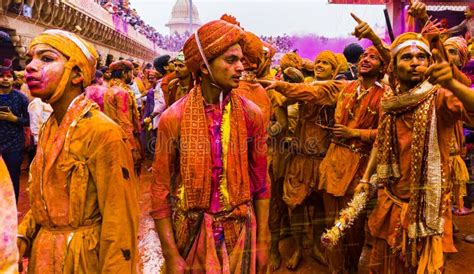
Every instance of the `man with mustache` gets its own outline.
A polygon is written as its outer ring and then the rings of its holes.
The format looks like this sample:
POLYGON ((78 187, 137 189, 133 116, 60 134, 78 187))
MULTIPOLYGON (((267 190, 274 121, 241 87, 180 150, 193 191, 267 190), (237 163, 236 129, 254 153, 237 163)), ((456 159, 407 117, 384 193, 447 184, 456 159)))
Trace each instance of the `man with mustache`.
POLYGON ((221 20, 214 20, 200 27, 184 44, 185 63, 196 79, 194 87, 187 95, 168 108, 162 115, 159 123, 154 166, 154 180, 152 184, 152 213, 161 242, 167 273, 230 273, 265 273, 267 268, 269 235, 268 218, 270 187, 267 177, 267 137, 262 113, 256 105, 231 91, 238 86, 243 69, 242 61, 244 56, 241 45, 245 34, 240 27, 221 20))
MULTIPOLYGON (((390 51, 392 55, 390 81, 393 87, 385 93, 381 103, 382 111, 376 143, 372 151, 365 174, 356 188, 356 192, 368 190, 370 177, 376 170, 377 174, 376 183, 384 186, 378 190, 376 206, 369 217, 369 230, 374 239, 370 262, 371 273, 379 273, 396 272, 396 273, 417 271, 422 273, 442 270, 444 265, 443 255, 446 247, 443 238, 452 236, 444 232, 450 225, 446 218, 446 210, 449 210, 451 170, 449 164, 450 141, 453 137, 454 127, 459 120, 472 124, 473 120, 474 102, 472 94, 463 89, 456 89, 457 85, 448 86, 449 90, 432 84, 437 82, 430 77, 431 73, 428 68, 426 81, 424 73, 430 64, 446 64, 438 50, 433 50, 433 57, 428 41, 419 34, 409 32, 401 35, 391 44, 390 51)), ((433 75, 439 78, 444 71, 436 71, 433 75)))
POLYGON ((87 98, 83 91, 91 82, 94 76, 97 53, 92 46, 75 34, 60 30, 47 30, 32 40, 28 54, 29 63, 26 67, 26 80, 32 95, 40 98, 51 105, 54 111, 43 127, 38 142, 36 156, 30 168, 29 195, 30 209, 19 226, 18 233, 18 246, 20 257, 29 253, 28 273, 137 273, 138 206, 136 177, 133 171, 132 155, 126 142, 126 137, 121 128, 100 111, 98 105, 87 98))
POLYGON ((174 63, 176 78, 170 81, 168 88, 168 104, 171 105, 187 94, 192 87, 193 83, 193 79, 191 74, 186 66, 185 62, 184 53, 180 51, 174 60, 174 63))

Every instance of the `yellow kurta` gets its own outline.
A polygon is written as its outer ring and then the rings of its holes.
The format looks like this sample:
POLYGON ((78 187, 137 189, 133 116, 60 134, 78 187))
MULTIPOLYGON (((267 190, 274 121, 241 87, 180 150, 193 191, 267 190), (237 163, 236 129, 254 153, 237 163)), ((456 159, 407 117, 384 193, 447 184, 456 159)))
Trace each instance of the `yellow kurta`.
POLYGON ((137 182, 133 170, 133 160, 123 132, 116 124, 99 110, 97 105, 89 101, 85 103, 84 97, 80 96, 71 105, 59 126, 53 114, 43 127, 38 144, 38 152, 30 169, 29 192, 31 210, 27 214, 19 227, 19 234, 28 238, 30 242, 29 273, 137 273, 137 245, 138 219, 137 182))

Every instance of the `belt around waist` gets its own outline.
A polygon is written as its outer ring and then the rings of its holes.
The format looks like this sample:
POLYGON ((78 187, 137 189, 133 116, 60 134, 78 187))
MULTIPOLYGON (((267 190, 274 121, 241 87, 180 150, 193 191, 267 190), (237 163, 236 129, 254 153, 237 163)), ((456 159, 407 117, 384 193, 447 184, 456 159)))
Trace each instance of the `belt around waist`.
POLYGON ((193 220, 197 220, 197 219, 205 214, 211 215, 213 217, 214 221, 220 221, 228 219, 234 219, 243 218, 247 217, 249 210, 251 210, 251 204, 249 203, 245 203, 235 207, 231 210, 227 211, 223 211, 215 213, 210 212, 205 210, 200 211, 192 210, 185 212, 187 211, 179 211, 178 210, 177 215, 189 218, 193 220))
POLYGON ((43 229, 49 232, 56 233, 64 233, 77 232, 93 228, 98 227, 101 225, 101 220, 90 225, 81 226, 76 228, 68 227, 59 228, 55 227, 54 228, 45 226, 41 226, 41 229, 43 229))

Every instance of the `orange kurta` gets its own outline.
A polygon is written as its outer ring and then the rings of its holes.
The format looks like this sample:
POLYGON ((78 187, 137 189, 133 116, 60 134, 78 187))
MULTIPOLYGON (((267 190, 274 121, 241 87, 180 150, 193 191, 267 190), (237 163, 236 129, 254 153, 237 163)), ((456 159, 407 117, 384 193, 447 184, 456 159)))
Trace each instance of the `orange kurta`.
POLYGON ((268 96, 267 92, 259 83, 255 82, 246 81, 243 80, 239 82, 238 88, 236 88, 234 92, 248 99, 254 103, 259 107, 262 112, 266 126, 268 126, 270 121, 270 117, 272 112, 272 103, 269 96, 268 96))
POLYGON ((193 272, 219 273, 236 272, 255 273, 255 262, 256 224, 251 201, 270 198, 270 187, 266 174, 266 135, 261 113, 257 106, 241 96, 230 94, 230 100, 224 100, 224 110, 232 105, 230 112, 221 112, 218 105, 204 104, 199 86, 194 88, 190 93, 167 109, 160 119, 153 172, 155 176, 152 185, 152 209, 151 216, 155 219, 172 218, 173 226, 179 251, 193 272), (211 146, 216 143, 229 144, 223 151, 229 151, 220 155, 228 165, 220 175, 214 176, 220 170, 214 158, 219 149, 211 146), (221 124, 222 138, 214 140, 214 125, 219 123, 215 116, 230 117, 228 125, 221 124), (215 230, 219 227, 223 228, 224 238, 218 241, 214 237, 215 230), (239 161, 230 161, 240 153, 235 150, 237 146, 246 159, 239 161), (219 206, 216 206, 215 193, 221 197, 219 206), (246 137, 234 135, 232 131, 246 134, 246 137), (202 107, 203 114, 196 114, 197 107, 202 107), (191 126, 188 114, 194 114, 191 126), (209 141, 209 148, 202 144, 207 142, 202 137, 209 141), (211 199, 201 198, 205 195, 209 195, 211 199), (205 155, 212 157, 208 162, 205 155), (188 170, 192 171, 193 176, 189 176, 188 170), (240 146, 234 143, 241 140, 240 146), (188 138, 189 134, 193 134, 192 139, 188 138), (199 172, 193 165, 199 166, 199 172), (185 143, 193 140, 193 144, 185 143), (196 195, 197 191, 204 194, 196 195), (216 257, 217 251, 221 258, 216 257))
MULTIPOLYGON (((388 191, 383 189, 378 192, 377 206, 373 211, 369 218, 369 228, 372 236, 376 238, 371 259, 371 270, 375 273, 387 273, 388 269, 392 269, 396 268, 403 273, 404 262, 400 262, 397 255, 392 255, 391 250, 399 240, 397 235, 401 225, 405 230, 409 220, 400 220, 406 215, 402 215, 402 210, 408 202, 411 196, 409 179, 411 166, 411 151, 413 118, 413 110, 402 113, 395 118, 396 132, 396 136, 398 140, 399 161, 401 174, 400 179, 392 183, 388 191), (390 198, 388 192, 395 197, 390 198), (398 200, 399 206, 394 200, 394 198, 398 200)), ((437 131, 439 148, 442 167, 442 181, 447 183, 450 178, 449 157, 451 140, 454 133, 454 129, 456 122, 461 120, 470 123, 474 121, 474 114, 467 112, 460 101, 449 91, 443 89, 439 89, 436 96, 435 103, 437 118, 437 131)), ((445 205, 449 205, 449 189, 443 189, 443 200, 445 205)), ((450 210, 450 208, 445 206, 445 210, 450 210)))
MULTIPOLYGON (((332 227, 339 211, 346 207, 348 202, 352 199, 354 189, 366 168, 372 144, 376 137, 379 114, 380 101, 384 93, 384 87, 377 82, 365 92, 361 87, 361 82, 357 80, 352 82, 342 90, 337 102, 335 116, 335 123, 344 125, 352 129, 358 129, 361 138, 343 139, 333 138, 327 153, 320 166, 320 174, 319 189, 324 190, 323 197, 327 226, 332 227)), ((365 216, 360 216, 354 222, 350 230, 346 232, 343 238, 335 247, 326 250, 326 256, 329 262, 330 271, 336 273, 342 273, 350 269, 356 269, 364 243, 364 232, 365 216)))
POLYGON ((122 130, 99 110, 97 105, 80 96, 72 104, 59 126, 53 114, 45 124, 38 142, 38 152, 30 168, 29 195, 31 208, 19 227, 19 233, 28 239, 30 252, 28 269, 29 273, 137 273, 138 202, 137 197, 137 183, 133 170, 133 161, 122 130))
POLYGON ((140 131, 140 126, 139 115, 136 100, 134 94, 122 80, 112 79, 110 82, 110 86, 105 93, 103 98, 104 104, 104 113, 120 126, 124 130, 128 140, 133 157, 135 163, 141 160, 141 153, 139 137, 140 131))
POLYGON ((345 81, 329 81, 322 84, 315 85, 303 84, 291 84, 282 82, 275 89, 288 98, 300 101, 299 108, 299 118, 291 148, 293 154, 288 167, 284 185, 284 200, 291 209, 301 204, 311 192, 317 188, 319 181, 319 165, 326 154, 330 144, 330 132, 327 127, 333 125, 334 121, 334 107, 340 92, 347 84, 345 81))
POLYGON ((357 96, 357 91, 360 86, 360 81, 357 80, 348 85, 342 92, 337 102, 335 117, 335 123, 344 125, 352 129, 358 129, 361 135, 359 139, 355 138, 348 140, 335 140, 331 144, 325 157, 320 166, 320 178, 319 189, 324 190, 331 195, 340 197, 348 194, 352 195, 355 187, 365 170, 373 142, 376 136, 379 117, 379 113, 380 101, 384 92, 384 88, 380 84, 376 84, 356 103, 352 111, 345 111, 346 107, 345 102, 346 97, 357 96))

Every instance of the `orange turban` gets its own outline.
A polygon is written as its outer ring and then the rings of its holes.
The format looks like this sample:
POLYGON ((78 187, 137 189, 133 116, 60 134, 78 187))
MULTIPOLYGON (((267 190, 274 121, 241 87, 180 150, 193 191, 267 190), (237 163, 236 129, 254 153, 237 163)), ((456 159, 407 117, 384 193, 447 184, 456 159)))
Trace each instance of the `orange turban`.
POLYGON ((332 65, 335 70, 339 69, 338 68, 338 59, 336 56, 336 54, 329 50, 323 50, 325 51, 321 51, 315 60, 315 64, 318 60, 321 60, 326 61, 332 65))
POLYGON ((280 66, 282 70, 284 70, 289 67, 293 67, 299 69, 301 68, 303 63, 302 59, 297 53, 293 52, 289 52, 285 54, 284 54, 281 59, 280 62, 280 66))
POLYGON ((302 70, 303 68, 306 71, 313 73, 314 69, 314 64, 311 60, 307 58, 303 58, 302 70))
POLYGON ((445 47, 449 45, 453 46, 458 50, 461 64, 463 68, 466 65, 470 58, 470 54, 468 48, 467 43, 465 39, 461 37, 451 37, 444 42, 445 47))
POLYGON ((51 104, 58 100, 63 94, 68 83, 71 72, 74 67, 78 68, 82 74, 83 80, 82 84, 84 88, 88 86, 95 77, 95 68, 98 55, 94 47, 75 34, 62 30, 53 29, 45 31, 38 36, 34 38, 30 45, 30 49, 36 45, 41 44, 46 44, 56 49, 68 58, 68 60, 65 65, 65 69, 61 78, 60 82, 51 98, 46 101, 51 104))
POLYGON ((245 57, 250 63, 251 67, 255 69, 262 63, 264 56, 264 45, 258 36, 250 32, 246 31, 245 34, 242 45, 242 50, 245 57))
POLYGON ((196 73, 199 71, 201 65, 205 63, 200 52, 199 46, 196 40, 196 36, 198 37, 206 62, 215 58, 224 53, 228 48, 237 43, 241 42, 245 34, 243 30, 239 27, 222 20, 215 20, 210 22, 209 22, 199 28, 195 33, 188 38, 184 45, 183 50, 185 57, 185 64, 191 72, 196 73))
POLYGON ((339 69, 338 68, 338 73, 342 73, 346 72, 349 68, 347 60, 344 55, 340 53, 335 53, 336 57, 339 69))
POLYGON ((133 70, 133 65, 130 61, 124 60, 120 60, 114 62, 109 65, 109 69, 113 72, 114 71, 118 71, 133 70))
POLYGON ((275 47, 268 43, 264 41, 262 41, 264 49, 264 50, 266 57, 270 59, 273 58, 276 53, 276 51, 275 47))
MULTIPOLYGON (((265 66, 265 57, 266 52, 264 50, 264 44, 262 40, 258 36, 251 32, 245 30, 245 35, 242 42, 242 51, 244 56, 248 62, 251 68, 246 67, 245 69, 250 69, 262 70, 262 66, 265 66)), ((234 16, 226 14, 224 14, 220 19, 229 23, 236 25, 240 27, 244 30, 240 24, 234 16)))

